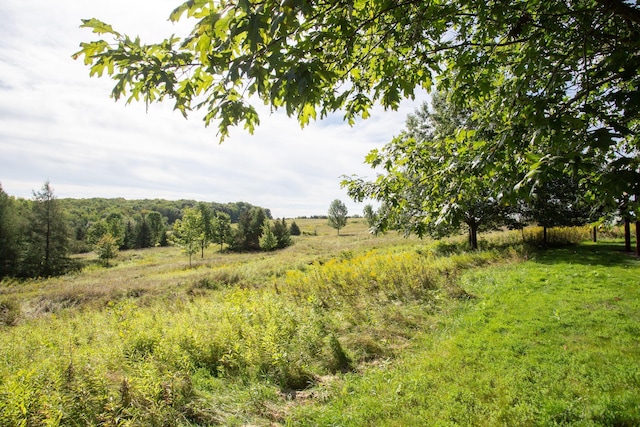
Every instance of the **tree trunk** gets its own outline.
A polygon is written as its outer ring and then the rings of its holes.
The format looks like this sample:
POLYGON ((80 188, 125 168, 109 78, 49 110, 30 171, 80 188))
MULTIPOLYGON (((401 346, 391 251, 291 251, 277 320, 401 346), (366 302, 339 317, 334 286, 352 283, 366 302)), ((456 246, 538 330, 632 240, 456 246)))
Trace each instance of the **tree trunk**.
POLYGON ((635 224, 636 238, 636 255, 639 256, 640 256, 640 222, 638 219, 635 224))
POLYGON ((624 228, 625 232, 625 251, 627 252, 631 252, 631 241, 630 224, 630 220, 629 218, 625 218, 624 228))
POLYGON ((44 272, 46 276, 51 274, 50 262, 51 264, 51 230, 52 226, 51 209, 51 197, 46 197, 48 198, 44 201, 45 205, 45 228, 46 226, 45 237, 44 272))
POLYGON ((543 226, 543 246, 546 247, 547 247, 548 243, 547 232, 547 225, 543 226))
MULTIPOLYGON (((640 257, 640 216, 639 218, 637 211, 636 214, 636 220, 635 224, 636 236, 636 255, 640 257)), ((639 198, 639 194, 635 194, 635 201, 637 205, 639 198)))
POLYGON ((468 224, 469 228, 469 244, 472 251, 476 251, 478 249, 477 234, 478 224, 474 223, 476 222, 472 222, 468 224))
POLYGON ((597 226, 594 226, 593 229, 593 242, 597 242, 597 226))
POLYGON ((627 4, 621 0, 597 0, 598 4, 599 3, 607 9, 629 21, 636 23, 640 23, 640 12, 633 6, 627 4))

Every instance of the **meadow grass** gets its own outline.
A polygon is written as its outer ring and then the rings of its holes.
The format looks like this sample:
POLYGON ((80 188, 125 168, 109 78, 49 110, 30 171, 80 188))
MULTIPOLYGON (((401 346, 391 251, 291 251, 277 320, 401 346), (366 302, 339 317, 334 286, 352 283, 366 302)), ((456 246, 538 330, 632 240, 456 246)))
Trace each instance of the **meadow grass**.
MULTIPOLYGON (((274 253, 228 254, 209 248, 192 268, 176 247, 122 253, 112 268, 93 266, 80 273, 59 278, 3 283, 0 294, 0 425, 194 426, 199 425, 523 425, 637 423, 638 372, 630 360, 637 360, 637 297, 631 284, 637 282, 638 263, 602 244, 572 247, 541 253, 529 252, 522 238, 535 230, 487 235, 481 252, 465 253, 464 236, 445 242, 420 241, 391 234, 375 237, 367 233, 363 220, 350 221, 339 236, 321 220, 296 220, 304 233, 290 248, 274 253), (601 374, 595 367, 614 363, 601 374)), ((568 240, 577 238, 583 231, 563 230, 568 240)))
POLYGON ((361 252, 375 247, 398 246, 409 246, 424 242, 414 237, 407 239, 395 232, 376 237, 368 233, 364 219, 358 218, 349 220, 339 237, 324 219, 300 219, 296 221, 306 235, 293 237, 294 245, 281 251, 250 253, 228 253, 219 251, 219 246, 211 246, 206 249, 203 256, 199 253, 194 256, 191 269, 187 257, 176 247, 160 247, 141 250, 121 251, 111 267, 106 268, 99 263, 96 254, 90 253, 77 257, 88 266, 80 273, 73 273, 61 277, 21 281, 7 280, 0 282, 0 303, 12 304, 14 308, 19 305, 16 321, 28 320, 60 311, 77 308, 103 309, 109 303, 132 297, 141 305, 163 298, 189 298, 191 293, 231 285, 250 287, 263 286, 271 277, 283 275, 287 270, 301 269, 316 262, 324 262, 343 253, 361 252))

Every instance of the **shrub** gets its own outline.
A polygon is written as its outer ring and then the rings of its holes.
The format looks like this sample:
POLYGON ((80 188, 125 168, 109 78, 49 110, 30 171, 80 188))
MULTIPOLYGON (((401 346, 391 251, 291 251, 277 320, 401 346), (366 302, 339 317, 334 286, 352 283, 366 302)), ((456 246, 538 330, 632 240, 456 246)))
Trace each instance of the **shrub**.
POLYGON ((198 288, 214 290, 219 289, 223 286, 231 286, 240 283, 244 278, 243 274, 236 269, 230 268, 221 268, 214 270, 206 277, 200 279, 195 283, 194 287, 198 288))
POLYGON ((301 231, 295 221, 293 221, 290 227, 289 231, 291 236, 299 236, 301 235, 301 231))
POLYGON ((6 299, 4 300, 0 300, 0 325, 11 326, 15 325, 20 317, 21 313, 21 309, 20 304, 16 301, 12 299, 6 299))

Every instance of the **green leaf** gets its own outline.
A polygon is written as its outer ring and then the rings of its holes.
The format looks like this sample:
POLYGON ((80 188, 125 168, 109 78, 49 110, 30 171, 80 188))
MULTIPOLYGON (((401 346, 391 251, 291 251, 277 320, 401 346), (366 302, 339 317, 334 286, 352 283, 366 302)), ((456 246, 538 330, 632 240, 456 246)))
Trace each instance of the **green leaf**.
POLYGON ((237 5, 238 8, 241 9, 247 13, 249 13, 251 8, 251 4, 249 0, 238 0, 237 5))
POLYGON ((189 0, 184 3, 173 10, 169 18, 170 21, 175 22, 179 21, 186 11, 188 17, 197 17, 199 11, 201 12, 207 7, 204 7, 212 2, 209 0, 189 0))
MULTIPOLYGON (((78 59, 81 55, 85 55, 84 64, 88 65, 92 64, 96 57, 102 54, 109 48, 109 44, 106 41, 100 40, 99 41, 87 43, 81 43, 81 50, 73 54, 72 57, 74 59, 78 59)), ((96 74, 92 68, 91 75, 96 74)))
POLYGON ((305 104, 302 108, 302 109, 299 115, 299 120, 301 127, 305 127, 309 123, 309 119, 311 118, 316 119, 316 110, 313 104, 305 104))
POLYGON ((366 163, 370 164, 374 169, 380 162, 380 153, 378 149, 373 149, 366 155, 365 159, 365 163, 366 163))
POLYGON ((114 30, 113 30, 112 26, 92 17, 91 19, 82 19, 83 24, 79 28, 92 28, 93 33, 100 34, 111 34, 120 38, 120 34, 114 30))
POLYGON ((193 7, 195 2, 193 0, 189 0, 176 8, 171 12, 169 19, 170 21, 175 22, 179 21, 185 12, 193 7))

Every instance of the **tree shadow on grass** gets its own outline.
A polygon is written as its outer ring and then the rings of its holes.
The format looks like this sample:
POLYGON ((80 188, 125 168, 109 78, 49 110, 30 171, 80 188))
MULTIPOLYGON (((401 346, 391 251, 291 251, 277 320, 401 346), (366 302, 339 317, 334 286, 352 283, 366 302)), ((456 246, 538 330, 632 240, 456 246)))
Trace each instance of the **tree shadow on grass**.
POLYGON ((634 252, 628 252, 624 251, 624 243, 612 242, 601 242, 597 243, 587 243, 559 248, 551 248, 537 252, 535 257, 535 261, 542 264, 558 264, 562 263, 588 265, 613 266, 627 265, 632 266, 640 266, 640 259, 636 256, 634 252))

